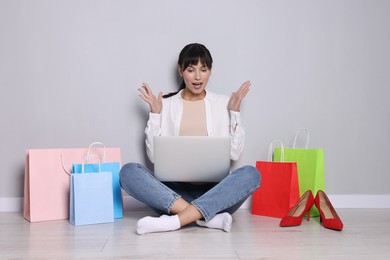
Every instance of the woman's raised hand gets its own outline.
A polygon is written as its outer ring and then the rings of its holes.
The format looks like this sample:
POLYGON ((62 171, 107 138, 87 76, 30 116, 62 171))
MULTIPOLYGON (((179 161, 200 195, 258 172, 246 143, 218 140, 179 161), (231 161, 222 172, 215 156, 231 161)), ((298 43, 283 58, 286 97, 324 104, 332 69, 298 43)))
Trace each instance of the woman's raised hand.
POLYGON ((250 89, 251 83, 250 81, 245 81, 241 86, 236 92, 233 92, 230 98, 228 105, 228 109, 234 111, 239 112, 240 110, 240 105, 242 101, 250 89))
POLYGON ((141 87, 137 90, 141 93, 139 95, 141 99, 142 99, 147 103, 149 104, 151 112, 153 113, 160 114, 162 109, 162 97, 163 93, 161 92, 160 91, 157 97, 152 93, 152 91, 147 83, 143 83, 141 87))

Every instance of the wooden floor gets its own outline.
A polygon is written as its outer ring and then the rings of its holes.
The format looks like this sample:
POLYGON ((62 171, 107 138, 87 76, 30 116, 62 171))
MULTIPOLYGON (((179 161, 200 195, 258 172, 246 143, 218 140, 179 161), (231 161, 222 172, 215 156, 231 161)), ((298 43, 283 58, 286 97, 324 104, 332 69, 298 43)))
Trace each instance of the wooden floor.
POLYGON ((231 233, 194 226, 189 226, 178 231, 143 235, 136 235, 135 230, 136 221, 142 216, 154 214, 150 211, 144 211, 126 212, 124 218, 109 224, 82 226, 75 227, 66 220, 35 223, 30 223, 23 219, 21 213, 0 213, 0 259, 78 259, 82 258, 91 259, 103 258, 116 259, 271 259, 390 259, 390 209, 341 209, 337 210, 344 223, 344 230, 339 232, 326 229, 321 226, 318 218, 312 218, 310 222, 304 221, 301 226, 288 228, 278 227, 279 219, 252 215, 245 209, 241 209, 233 215, 234 221, 231 233))

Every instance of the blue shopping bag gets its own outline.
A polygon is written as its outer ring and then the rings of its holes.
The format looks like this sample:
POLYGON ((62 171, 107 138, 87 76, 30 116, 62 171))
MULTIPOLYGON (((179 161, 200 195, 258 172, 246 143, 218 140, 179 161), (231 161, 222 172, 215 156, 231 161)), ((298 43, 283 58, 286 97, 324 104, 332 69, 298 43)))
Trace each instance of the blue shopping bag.
POLYGON ((113 209, 112 176, 111 172, 84 173, 83 170, 81 174, 71 174, 70 183, 70 223, 74 225, 81 225, 105 223, 114 222, 113 209))
MULTIPOLYGON (((112 183, 113 203, 113 207, 114 219, 123 218, 123 207, 122 196, 119 177, 120 166, 119 162, 112 162, 108 163, 101 163, 100 168, 102 172, 112 172, 112 183)), ((84 168, 85 173, 95 173, 99 172, 99 164, 97 163, 95 164, 85 164, 84 168)), ((73 164, 72 169, 72 174, 82 173, 82 164, 73 164)))
MULTIPOLYGON (((120 183, 119 177, 120 167, 120 162, 116 161, 107 162, 105 158, 120 158, 120 156, 114 154, 115 152, 106 147, 104 143, 100 142, 94 142, 90 144, 90 145, 87 153, 85 159, 87 163, 84 166, 86 173, 95 172, 99 172, 99 165, 102 172, 112 172, 112 187, 113 195, 114 215, 114 219, 123 218, 123 200, 120 183), (99 153, 99 150, 95 149, 97 146, 102 146, 103 153, 99 153), (98 163, 90 163, 90 161, 96 159, 100 162, 98 163)), ((82 164, 73 164, 72 169, 72 173, 82 173, 82 164)))

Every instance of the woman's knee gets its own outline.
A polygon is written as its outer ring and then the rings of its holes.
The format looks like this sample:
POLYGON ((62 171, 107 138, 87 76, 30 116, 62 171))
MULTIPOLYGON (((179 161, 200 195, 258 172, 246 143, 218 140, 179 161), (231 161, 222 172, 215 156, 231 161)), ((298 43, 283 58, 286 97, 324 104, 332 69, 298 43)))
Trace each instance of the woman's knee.
POLYGON ((139 173, 144 172, 144 166, 140 164, 136 163, 128 163, 124 165, 123 165, 120 171, 119 175, 121 184, 131 182, 131 179, 136 178, 139 173))
POLYGON ((124 165, 123 165, 120 171, 119 176, 120 174, 120 179, 124 178, 126 175, 131 174, 132 171, 133 173, 133 170, 136 164, 134 163, 128 163, 124 165))
POLYGON ((245 165, 247 166, 244 166, 239 169, 243 175, 244 180, 253 185, 256 187, 259 187, 260 185, 261 179, 261 175, 257 168, 253 166, 249 165, 245 165))

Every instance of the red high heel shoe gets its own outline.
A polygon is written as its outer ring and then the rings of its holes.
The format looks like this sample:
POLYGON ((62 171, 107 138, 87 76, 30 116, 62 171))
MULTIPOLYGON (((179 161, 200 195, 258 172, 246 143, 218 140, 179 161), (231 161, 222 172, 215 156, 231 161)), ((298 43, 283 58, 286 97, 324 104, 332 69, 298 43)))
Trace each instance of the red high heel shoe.
POLYGON ((341 231, 343 228, 343 224, 332 205, 326 194, 321 190, 319 190, 315 198, 315 204, 319 211, 320 215, 320 220, 322 221, 323 227, 334 230, 341 231))
POLYGON ((312 193, 311 190, 307 190, 302 196, 299 200, 288 213, 288 214, 281 219, 280 224, 281 227, 297 226, 300 225, 305 214, 306 212, 307 214, 307 220, 311 219, 310 218, 310 210, 314 203, 314 198, 312 193))

